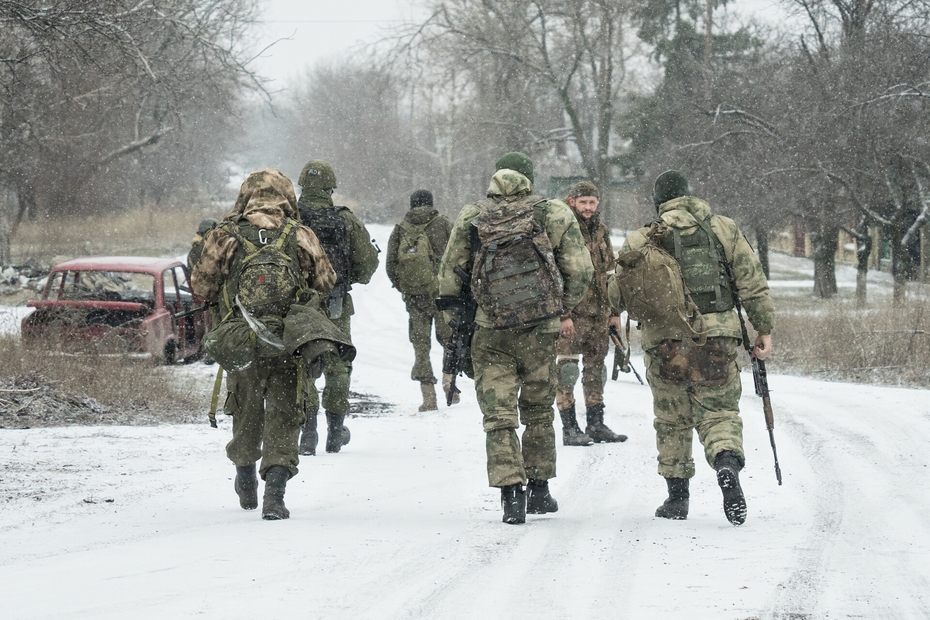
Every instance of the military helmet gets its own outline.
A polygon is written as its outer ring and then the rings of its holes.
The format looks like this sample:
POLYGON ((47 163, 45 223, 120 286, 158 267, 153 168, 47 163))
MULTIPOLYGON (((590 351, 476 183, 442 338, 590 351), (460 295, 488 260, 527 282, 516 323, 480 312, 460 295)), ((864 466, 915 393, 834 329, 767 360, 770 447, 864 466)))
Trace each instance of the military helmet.
POLYGON ((219 224, 218 220, 211 218, 206 218, 201 221, 197 229, 197 234, 202 236, 206 234, 209 230, 216 228, 219 224))
POLYGON ((528 178, 534 184, 534 166, 532 160, 525 154, 521 152, 508 152, 501 156, 496 163, 496 170, 507 169, 513 170, 522 174, 528 178))
POLYGON ((668 170, 659 175, 654 183, 653 196, 654 203, 656 207, 664 203, 679 197, 692 195, 690 186, 687 179, 681 172, 674 170, 668 170))
POLYGON ((332 189, 337 187, 336 177, 332 166, 327 161, 317 159, 309 161, 302 170, 298 178, 298 185, 305 189, 321 189, 325 190, 332 189))

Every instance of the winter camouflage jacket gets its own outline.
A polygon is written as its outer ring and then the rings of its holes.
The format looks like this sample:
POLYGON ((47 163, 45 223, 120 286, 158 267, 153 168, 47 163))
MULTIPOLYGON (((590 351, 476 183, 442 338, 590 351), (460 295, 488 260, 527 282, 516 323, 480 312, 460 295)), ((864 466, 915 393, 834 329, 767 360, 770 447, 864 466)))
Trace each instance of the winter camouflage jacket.
POLYGON ((615 258, 609 232, 606 226, 600 222, 599 214, 595 212, 589 219, 585 220, 573 208, 572 210, 576 217, 594 268, 593 277, 582 301, 573 308, 571 312, 562 318, 568 318, 581 316, 592 317, 607 317, 616 313, 611 310, 607 294, 608 279, 615 267, 615 258))
MULTIPOLYGON (((581 301, 587 290, 593 274, 593 266, 577 221, 569 207, 559 200, 548 200, 543 211, 542 220, 543 227, 552 245, 554 256, 564 281, 563 304, 569 310, 581 301)), ((467 272, 471 273, 473 258, 470 254, 470 232, 472 220, 480 213, 476 205, 465 205, 453 226, 452 232, 440 265, 439 280, 439 295, 444 296, 459 296, 463 283, 453 270, 458 264, 467 272)), ((512 170, 501 169, 492 178, 487 194, 489 198, 494 199, 529 194, 532 184, 525 176, 512 170)), ((538 324, 536 331, 542 333, 559 332, 559 317, 538 324)), ((494 327, 479 307, 475 322, 482 327, 494 327)))
MULTIPOLYGON (((710 222, 711 228, 723 246, 726 257, 730 263, 740 301, 753 327, 762 335, 770 335, 774 324, 774 306, 770 296, 768 284, 760 263, 748 242, 733 220, 724 216, 712 215, 710 222)), ((698 229, 697 219, 705 219, 712 214, 708 203, 695 197, 684 196, 659 205, 659 216, 668 226, 680 229, 683 235, 691 234, 698 229)), ((734 309, 724 312, 704 314, 709 337, 725 337, 742 338, 739 319, 734 309)), ((649 350, 665 340, 683 340, 683 334, 673 328, 659 328, 644 324, 642 336, 643 350, 649 350)), ((628 236, 621 251, 640 248, 645 244, 648 227, 644 227, 628 236)), ((610 303, 615 310, 624 311, 625 304, 611 278, 609 289, 610 303)))
MULTIPOLYGON (((233 211, 226 217, 227 221, 243 214, 253 226, 274 230, 283 226, 288 218, 299 222, 295 194, 291 182, 279 171, 271 168, 252 173, 242 185, 233 211)), ((236 239, 220 227, 207 232, 201 258, 193 268, 192 285, 194 291, 210 302, 215 302, 229 273, 238 244, 236 239)), ((331 290, 337 278, 322 247, 312 230, 302 225, 297 231, 297 238, 301 273, 309 287, 325 295, 331 290)))
MULTIPOLYGON (((435 208, 428 206, 422 206, 409 209, 405 215, 404 220, 415 226, 423 225, 429 222, 424 231, 429 241, 432 255, 438 260, 442 257, 450 235, 452 224, 445 216, 440 215, 435 208)), ((396 225, 389 238, 386 261, 386 268, 387 274, 393 286, 397 289, 397 277, 398 253, 402 231, 400 225, 396 225)))
MULTIPOLYGON (((348 207, 340 206, 337 211, 346 221, 351 249, 351 259, 350 290, 352 284, 368 284, 379 263, 378 252, 372 243, 369 232, 361 221, 348 207)), ((300 197, 299 203, 311 209, 333 208, 334 204, 329 193, 321 190, 304 190, 300 197)), ((351 295, 347 293, 342 316, 350 316, 354 314, 354 308, 351 295)))

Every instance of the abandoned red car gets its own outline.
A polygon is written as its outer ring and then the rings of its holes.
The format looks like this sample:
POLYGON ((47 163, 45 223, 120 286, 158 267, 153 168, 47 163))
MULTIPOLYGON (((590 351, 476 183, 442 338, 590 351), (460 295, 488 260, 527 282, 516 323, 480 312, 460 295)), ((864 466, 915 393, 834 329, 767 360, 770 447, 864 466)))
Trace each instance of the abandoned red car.
POLYGON ((21 332, 24 345, 44 347, 65 352, 83 352, 144 354, 169 364, 178 360, 193 361, 201 356, 201 338, 209 328, 209 313, 204 299, 192 292, 186 266, 177 259, 138 257, 90 257, 65 261, 51 270, 41 299, 26 303, 36 311, 23 319, 21 332))

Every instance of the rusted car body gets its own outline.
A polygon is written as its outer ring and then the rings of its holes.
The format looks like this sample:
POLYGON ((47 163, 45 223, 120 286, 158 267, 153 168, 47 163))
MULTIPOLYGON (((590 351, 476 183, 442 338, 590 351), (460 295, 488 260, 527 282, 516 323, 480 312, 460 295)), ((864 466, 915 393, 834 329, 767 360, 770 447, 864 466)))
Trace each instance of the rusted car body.
POLYGON ((24 344, 44 347, 65 352, 83 352, 144 354, 169 364, 179 360, 191 361, 201 357, 201 338, 209 329, 209 312, 204 299, 192 292, 187 267, 177 259, 138 257, 89 257, 67 261, 52 268, 40 299, 26 303, 36 310, 22 320, 21 332, 24 344))

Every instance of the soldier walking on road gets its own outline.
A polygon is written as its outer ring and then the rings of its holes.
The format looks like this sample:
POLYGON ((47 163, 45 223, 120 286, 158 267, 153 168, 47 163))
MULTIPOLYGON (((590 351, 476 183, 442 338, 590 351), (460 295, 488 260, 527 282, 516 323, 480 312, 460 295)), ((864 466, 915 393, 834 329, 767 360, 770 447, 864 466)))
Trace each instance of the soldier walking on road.
POLYGON ((477 399, 484 417, 489 486, 500 488, 504 523, 524 523, 526 513, 541 514, 558 511, 558 504, 549 492, 548 480, 556 476, 556 456, 553 403, 555 398, 554 376, 559 317, 582 300, 594 270, 575 216, 563 202, 532 195, 533 163, 525 154, 513 152, 500 157, 485 200, 464 207, 457 218, 440 267, 440 296, 458 298, 464 282, 454 271, 457 266, 469 275, 473 293, 478 305, 471 350, 477 399), (516 431, 522 422, 525 428, 521 440, 516 431))
POLYGON ((558 387, 556 400, 562 422, 563 446, 587 446, 593 443, 626 441, 627 436, 615 433, 603 423, 605 407, 603 394, 607 371, 604 361, 608 351, 609 326, 619 329, 619 315, 611 311, 607 295, 607 280, 614 267, 615 259, 608 229, 600 220, 598 213, 599 195, 597 187, 592 182, 582 181, 573 186, 566 200, 576 217, 594 268, 594 275, 582 301, 561 317, 560 337, 558 341, 557 374, 558 387), (574 387, 581 374, 587 425, 583 433, 577 423, 574 387), (583 359, 583 373, 579 372, 579 359, 583 359))
POLYGON ((699 313, 692 316, 702 321, 697 342, 681 322, 643 322, 642 339, 647 367, 647 377, 653 396, 659 474, 667 480, 668 498, 656 511, 656 517, 681 520, 687 518, 689 507, 689 481, 695 474, 692 447, 693 434, 696 429, 707 463, 714 468, 723 496, 723 509, 728 520, 737 526, 746 520, 747 510, 738 475, 745 463, 738 403, 741 395, 740 369, 737 362, 737 352, 745 333, 736 310, 739 303, 757 332, 753 354, 763 360, 771 353, 774 307, 761 264, 733 219, 712 214, 707 202, 693 197, 686 177, 678 171, 666 171, 656 179, 652 196, 660 220, 629 235, 620 253, 618 269, 609 286, 610 301, 615 310, 622 311, 638 303, 635 294, 624 300, 618 281, 625 252, 642 250, 649 244, 663 248, 680 267, 682 281, 699 313))
POLYGON ((410 196, 410 208, 402 221, 395 226, 389 239, 386 262, 386 271, 392 285, 402 293, 409 319, 408 326, 409 339, 414 349, 415 360, 410 379, 420 383, 423 401, 419 408, 420 412, 438 410, 435 386, 437 381, 430 362, 430 335, 434 321, 436 338, 441 346, 448 341, 451 331, 434 304, 438 292, 437 275, 440 261, 450 235, 451 222, 433 207, 432 193, 421 188, 410 196))
MULTIPOLYGON (((331 165, 323 160, 312 160, 305 165, 298 179, 302 191, 298 204, 301 222, 313 230, 323 246, 336 274, 336 284, 323 305, 328 317, 347 336, 351 338, 351 316, 355 312, 350 292, 353 284, 368 284, 378 265, 378 252, 372 243, 368 230, 347 206, 334 206, 332 195, 337 186, 335 174, 331 165)), ((300 455, 315 455, 318 441, 317 418, 321 403, 326 415, 327 425, 326 452, 337 453, 350 439, 350 433, 344 422, 349 409, 349 392, 352 367, 350 361, 328 365, 324 368, 325 384, 321 399, 313 381, 307 381, 307 420, 303 427, 300 442, 300 455)))
MULTIPOLYGON (((257 509, 256 461, 261 460, 259 474, 265 482, 262 515, 265 520, 287 519, 290 514, 283 501, 287 481, 298 473, 298 434, 304 416, 298 386, 303 366, 299 342, 288 348, 283 343, 268 356, 254 356, 257 329, 272 334, 264 339, 283 338, 282 330, 270 326, 282 326, 303 297, 315 299, 328 293, 337 279, 313 231, 299 225, 296 200, 291 182, 277 170, 267 169, 250 174, 242 186, 232 214, 219 226, 206 234, 202 255, 193 269, 192 285, 195 292, 217 306, 217 314, 223 320, 207 336, 236 351, 237 365, 216 356, 227 372, 228 397, 224 408, 233 418, 233 436, 226 448, 228 458, 236 465, 235 489, 243 509, 257 509), (237 324, 242 327, 239 338, 221 337, 237 324)), ((316 309, 308 309, 324 326, 335 331, 316 309)), ((319 352, 307 356, 307 362, 320 358, 319 352)), ((341 359, 337 354, 327 353, 329 359, 341 359)))

